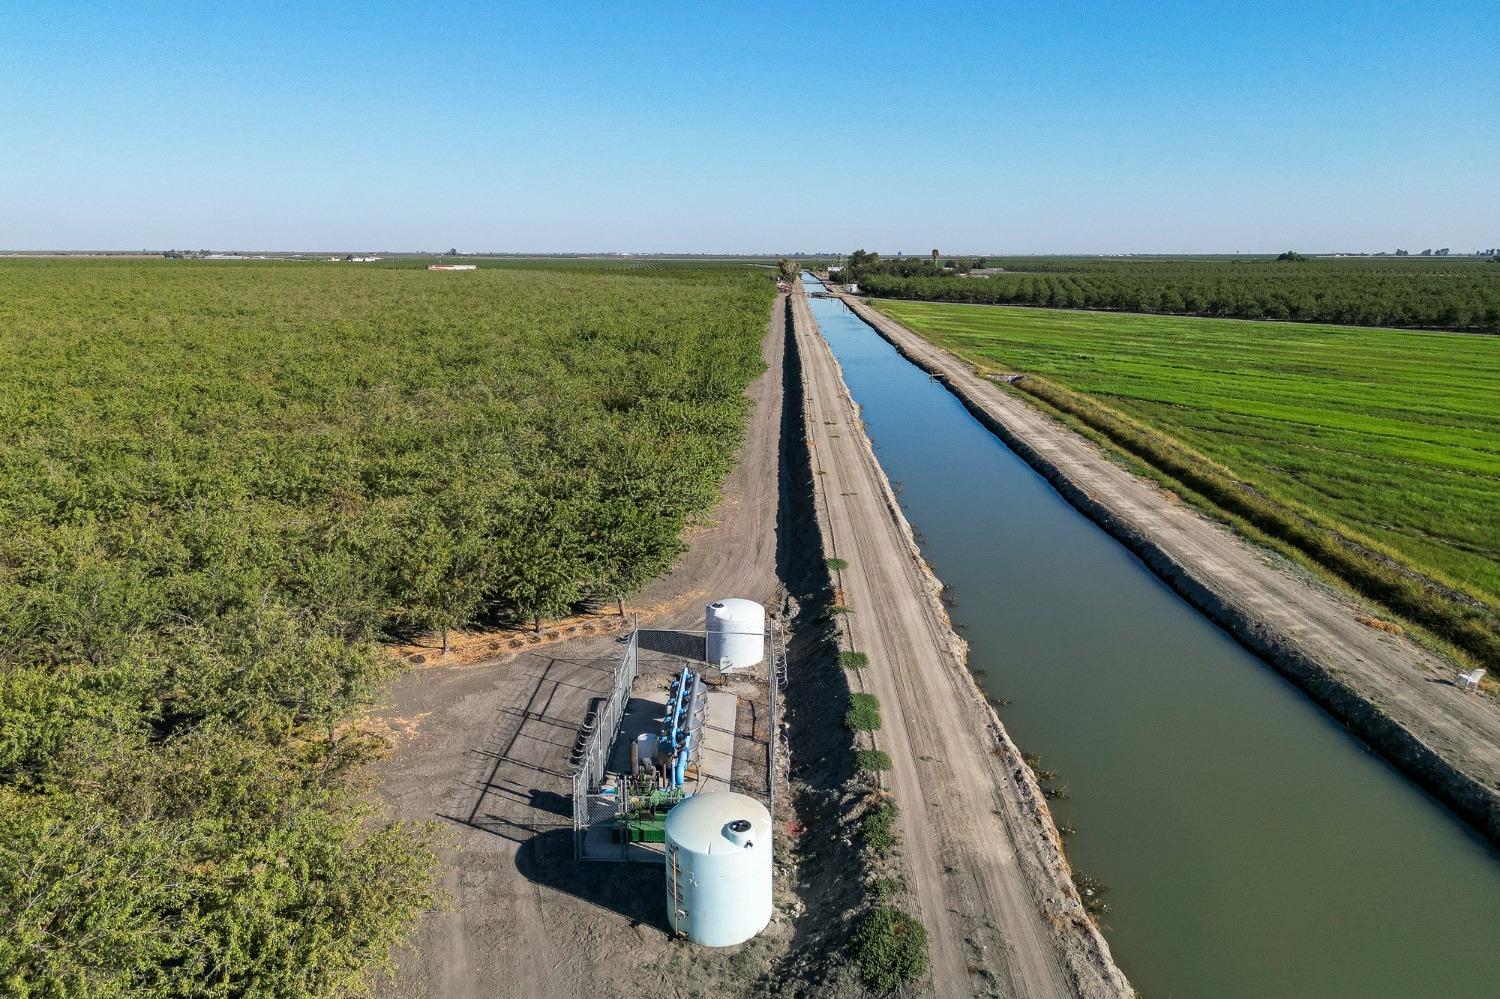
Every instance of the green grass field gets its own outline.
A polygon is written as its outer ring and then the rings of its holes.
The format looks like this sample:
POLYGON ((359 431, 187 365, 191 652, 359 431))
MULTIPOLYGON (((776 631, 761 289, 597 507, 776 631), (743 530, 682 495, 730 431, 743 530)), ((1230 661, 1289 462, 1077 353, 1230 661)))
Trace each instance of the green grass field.
POLYGON ((1260 493, 1345 534, 1385 551, 1416 570, 1500 606, 1500 338, 1482 335, 881 300, 878 308, 925 336, 972 361, 1034 374, 1093 399, 1204 454, 1260 493))

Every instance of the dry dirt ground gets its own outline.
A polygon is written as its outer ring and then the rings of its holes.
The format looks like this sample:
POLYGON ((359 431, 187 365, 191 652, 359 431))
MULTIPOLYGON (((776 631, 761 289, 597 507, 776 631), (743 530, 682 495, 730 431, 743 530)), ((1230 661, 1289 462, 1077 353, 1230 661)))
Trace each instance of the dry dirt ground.
POLYGON ((964 361, 935 346, 853 297, 841 298, 913 362, 944 379, 960 398, 1078 506, 1133 550, 1178 591, 1300 686, 1493 840, 1500 843, 1500 705, 1493 697, 1460 693, 1453 683, 1454 667, 1406 638, 1368 627, 1371 610, 1348 596, 1292 572, 1224 527, 1179 504, 1155 486, 1110 460, 1092 443, 1040 411, 1001 390, 964 361))
MULTIPOLYGON (((711 952, 672 942, 667 935, 662 868, 644 864, 573 864, 568 757, 591 700, 608 692, 618 635, 579 637, 473 663, 469 655, 435 656, 403 678, 372 722, 396 734, 394 752, 375 769, 382 796, 396 817, 439 823, 449 909, 427 916, 382 991, 387 995, 486 999, 623 995, 648 989, 660 995, 695 995, 675 974, 685 964, 718 961, 710 971, 730 977, 754 955, 711 952)), ((784 304, 778 300, 765 343, 767 370, 748 390, 753 406, 741 463, 725 482, 724 497, 708 524, 695 532, 677 568, 627 605, 627 611, 652 627, 702 629, 703 604, 717 597, 744 596, 777 610, 785 597, 778 572, 784 304)), ((784 946, 791 931, 783 913, 750 947, 770 951, 784 946)))
POLYGON ((804 296, 795 294, 793 318, 801 365, 819 516, 829 554, 848 563, 837 575, 840 601, 853 609, 845 618, 850 644, 870 658, 854 682, 880 699, 883 724, 876 741, 893 759, 888 786, 900 809, 899 830, 912 899, 931 943, 931 971, 922 993, 943 996, 1129 996, 1129 987, 1110 959, 1107 946, 1083 914, 1058 846, 1058 837, 1038 786, 964 666, 964 650, 939 603, 939 585, 923 562, 873 452, 834 356, 818 333, 804 296))

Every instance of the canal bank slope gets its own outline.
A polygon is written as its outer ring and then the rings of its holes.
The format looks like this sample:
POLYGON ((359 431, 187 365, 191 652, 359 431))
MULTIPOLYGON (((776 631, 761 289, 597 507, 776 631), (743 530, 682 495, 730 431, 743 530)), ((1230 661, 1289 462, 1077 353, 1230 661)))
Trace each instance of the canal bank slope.
POLYGON ((1500 708, 1489 698, 1461 694, 1452 683, 1453 668, 1406 638, 1375 631, 1357 620, 1367 612, 1351 600, 1284 570, 1231 531, 1172 501, 1151 483, 1112 462, 1092 443, 1035 408, 1005 393, 968 364, 845 293, 838 297, 912 363, 941 379, 977 418, 1054 485, 1074 505, 1129 548, 1175 590, 1291 680, 1408 775, 1496 843, 1500 843, 1500 708))
POLYGON ((842 601, 853 609, 848 628, 871 664, 858 675, 865 689, 879 698, 884 722, 879 741, 892 758, 891 788, 900 808, 899 829, 918 915, 928 930, 931 949, 931 995, 970 995, 1124 997, 1133 993, 1078 899, 1052 820, 1037 782, 964 666, 964 643, 954 634, 939 599, 940 585, 925 565, 878 462, 833 354, 821 337, 800 289, 791 299, 793 330, 802 370, 808 440, 816 485, 818 516, 826 552, 848 562, 840 574, 842 601))

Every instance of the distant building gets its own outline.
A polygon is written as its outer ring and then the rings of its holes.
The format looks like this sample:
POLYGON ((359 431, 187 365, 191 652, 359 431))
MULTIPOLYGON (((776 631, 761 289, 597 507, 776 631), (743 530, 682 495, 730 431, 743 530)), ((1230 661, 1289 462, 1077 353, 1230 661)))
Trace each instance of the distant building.
POLYGON ((477 269, 477 265, 471 264, 429 264, 426 269, 430 271, 469 271, 477 269))

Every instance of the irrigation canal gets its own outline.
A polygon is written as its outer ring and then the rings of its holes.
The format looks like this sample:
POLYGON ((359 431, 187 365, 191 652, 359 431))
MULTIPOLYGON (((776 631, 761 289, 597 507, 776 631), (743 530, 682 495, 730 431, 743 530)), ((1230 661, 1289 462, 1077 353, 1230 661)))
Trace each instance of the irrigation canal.
POLYGON ((970 665, 991 697, 1011 701, 1000 713, 1016 742, 1057 774, 1069 797, 1052 802, 1057 822, 1078 828, 1065 842, 1074 866, 1110 886, 1104 927, 1117 961, 1144 997, 1189 997, 1449 997, 1495 995, 1500 969, 1500 853, 1390 767, 1272 670, 1174 594, 1139 561, 1076 510, 966 411, 956 397, 903 357, 837 299, 813 299, 812 312, 836 356, 928 560, 954 596, 953 618, 971 645, 970 665))

